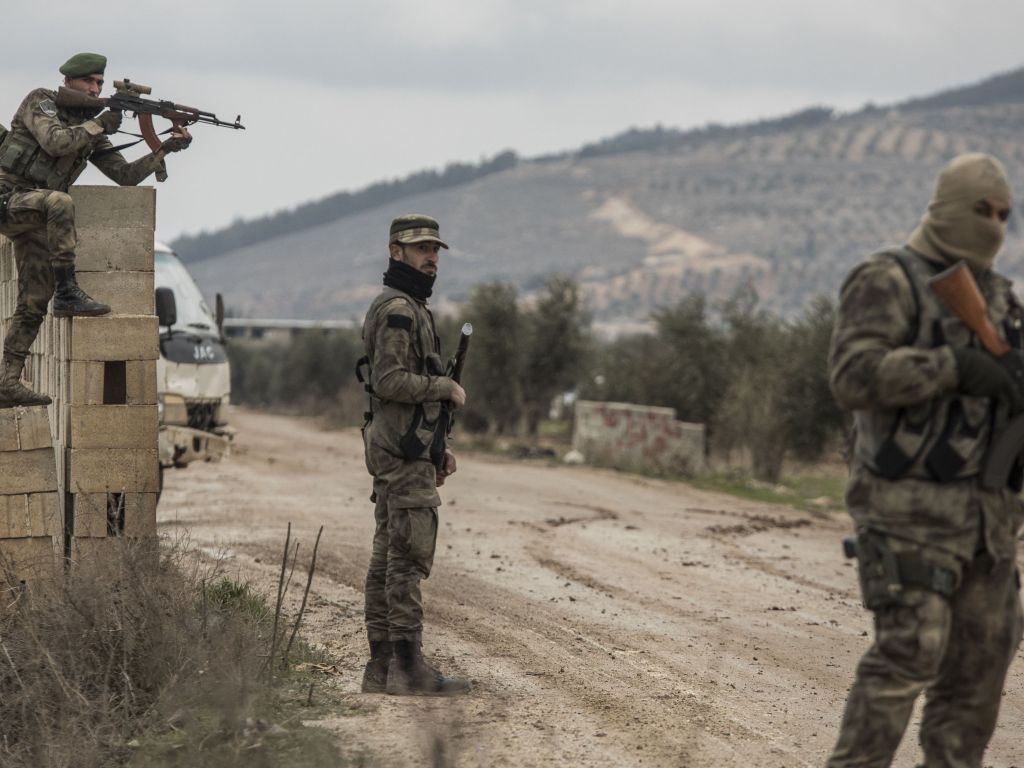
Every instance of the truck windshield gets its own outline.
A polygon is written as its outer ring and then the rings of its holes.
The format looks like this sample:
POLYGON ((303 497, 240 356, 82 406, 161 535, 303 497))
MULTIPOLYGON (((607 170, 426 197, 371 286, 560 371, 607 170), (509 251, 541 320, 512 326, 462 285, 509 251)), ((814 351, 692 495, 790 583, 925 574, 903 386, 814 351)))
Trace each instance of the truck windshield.
POLYGON ((158 245, 155 250, 155 287, 168 287, 174 292, 177 314, 177 321, 175 327, 214 331, 216 327, 215 320, 200 291, 185 267, 172 251, 158 245))

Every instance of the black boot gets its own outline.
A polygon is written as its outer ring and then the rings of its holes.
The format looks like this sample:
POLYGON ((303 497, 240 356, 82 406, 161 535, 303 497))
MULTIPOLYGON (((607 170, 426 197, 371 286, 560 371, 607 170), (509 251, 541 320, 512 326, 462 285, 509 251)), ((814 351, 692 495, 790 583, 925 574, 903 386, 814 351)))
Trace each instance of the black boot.
POLYGON ((54 273, 56 284, 53 302, 53 317, 88 316, 95 316, 108 314, 111 310, 108 305, 95 301, 84 292, 77 284, 74 266, 54 267, 54 273))
POLYGON ((0 370, 0 408, 8 408, 16 406, 29 406, 48 405, 52 402, 50 397, 34 392, 22 383, 21 376, 24 365, 24 358, 17 357, 10 353, 4 353, 0 370))
POLYGON ((405 640, 394 642, 394 653, 388 668, 386 692, 392 695, 450 696, 469 692, 472 687, 470 682, 464 679, 447 677, 429 665, 422 655, 419 642, 405 640))
POLYGON ((365 667, 362 683, 362 693, 381 693, 385 692, 389 663, 392 657, 392 648, 393 644, 389 641, 369 641, 371 654, 371 658, 365 667))

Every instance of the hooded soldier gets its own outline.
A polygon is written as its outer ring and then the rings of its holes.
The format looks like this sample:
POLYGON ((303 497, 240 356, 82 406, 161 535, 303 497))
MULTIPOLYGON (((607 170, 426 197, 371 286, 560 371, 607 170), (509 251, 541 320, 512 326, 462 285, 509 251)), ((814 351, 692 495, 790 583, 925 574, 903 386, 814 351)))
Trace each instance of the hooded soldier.
POLYGON ((1020 466, 1002 489, 983 488, 978 478, 994 432, 1024 408, 1024 396, 1012 373, 1021 353, 1023 312, 1008 280, 993 270, 1012 207, 1012 194, 1003 166, 991 155, 967 154, 954 158, 940 173, 927 211, 905 246, 875 253, 853 271, 843 285, 829 356, 830 385, 839 405, 853 412, 855 433, 846 503, 855 524, 860 585, 865 606, 874 613, 875 640, 859 663, 829 768, 889 766, 920 692, 928 697, 919 733, 926 765, 978 768, 996 722, 1005 677, 1022 635, 1022 614, 1016 579, 1016 538, 1022 519, 1020 466), (988 316, 1013 352, 996 360, 927 285, 931 276, 959 262, 967 263, 987 304, 988 316))

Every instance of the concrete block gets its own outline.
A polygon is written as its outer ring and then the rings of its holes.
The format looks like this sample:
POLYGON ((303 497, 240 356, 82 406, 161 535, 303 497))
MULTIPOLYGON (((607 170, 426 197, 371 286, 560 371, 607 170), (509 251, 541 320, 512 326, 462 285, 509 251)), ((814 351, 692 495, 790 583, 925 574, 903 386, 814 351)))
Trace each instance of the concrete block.
POLYGON ((75 493, 73 497, 72 532, 73 537, 106 537, 108 533, 108 513, 109 493, 75 493))
POLYGON ((140 492, 157 493, 159 484, 157 449, 104 449, 100 448, 86 449, 70 448, 70 491, 74 493, 91 492, 140 492))
POLYGON ((54 537, 61 536, 63 531, 63 521, 57 492, 31 494, 27 495, 28 516, 28 536, 47 536, 54 537))
POLYGON ((159 332, 158 321, 155 316, 102 316, 75 318, 71 332, 70 359, 75 361, 156 360, 159 356, 159 332))
POLYGON ((146 537, 155 536, 157 531, 156 515, 157 507, 157 493, 128 493, 125 506, 124 535, 128 537, 146 537))
POLYGON ((17 416, 19 440, 19 446, 21 450, 32 450, 42 448, 50 448, 52 444, 49 415, 46 406, 33 406, 35 407, 7 409, 15 412, 17 416))
POLYGON ((5 452, 0 455, 0 494, 18 494, 57 491, 56 463, 53 448, 41 448, 36 450, 5 452))
POLYGON ((154 271, 154 234, 152 228, 136 227, 112 228, 108 227, 82 226, 77 229, 79 242, 76 253, 76 273, 80 275, 93 272, 124 271, 135 271, 150 272, 154 271))
POLYGON ((62 563, 56 540, 52 537, 32 537, 12 538, 0 540, 0 557, 8 582, 16 584, 21 582, 31 585, 36 582, 51 582, 62 573, 62 563))
POLYGON ((75 566, 88 568, 93 563, 100 567, 107 566, 118 554, 118 547, 120 540, 116 538, 97 537, 91 538, 73 538, 71 545, 71 561, 75 566))
POLYGON ((155 188, 147 186, 125 187, 101 185, 84 185, 72 187, 70 192, 75 204, 76 223, 83 227, 102 227, 118 229, 129 228, 143 228, 153 232, 155 228, 155 188))
POLYGON ((74 537, 89 538, 120 536, 135 538, 156 536, 157 493, 80 493, 74 495, 74 524, 73 533, 74 537))
POLYGON ((20 447, 18 433, 18 428, 17 409, 13 408, 0 409, 0 453, 10 451, 17 451, 20 447))
POLYGON ((24 535, 27 529, 28 511, 28 494, 13 494, 11 495, 0 495, 0 538, 7 538, 24 535))
POLYGON ((113 315, 153 315, 155 311, 155 299, 154 276, 153 272, 125 271, 114 271, 98 272, 83 272, 78 274, 78 282, 81 288, 94 299, 110 305, 113 315))
POLYGON ((157 401, 156 366, 154 361, 108 361, 104 362, 74 361, 67 366, 70 379, 65 404, 72 406, 119 404, 118 391, 123 388, 123 405, 155 405, 157 401), (107 381, 111 377, 118 381, 107 381))
POLYGON ((127 449, 133 448, 150 449, 157 447, 158 420, 157 407, 153 405, 93 405, 89 406, 71 406, 70 411, 70 444, 73 448, 82 449, 94 448, 127 449))

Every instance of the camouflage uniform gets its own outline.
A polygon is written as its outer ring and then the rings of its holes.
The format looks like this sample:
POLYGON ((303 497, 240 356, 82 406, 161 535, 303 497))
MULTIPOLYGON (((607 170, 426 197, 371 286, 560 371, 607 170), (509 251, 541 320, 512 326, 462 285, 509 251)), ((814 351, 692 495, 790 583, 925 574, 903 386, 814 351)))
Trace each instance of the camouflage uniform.
POLYGON ((453 381, 444 375, 433 318, 425 303, 395 288, 386 288, 372 304, 366 316, 363 328, 364 346, 371 366, 372 418, 364 429, 367 468, 373 477, 376 528, 366 584, 365 613, 369 640, 418 640, 422 629, 422 606, 419 582, 430 575, 438 526, 437 507, 442 503, 436 488, 436 470, 428 455, 442 401, 451 397, 453 381))
MULTIPOLYGON (((917 696, 925 691, 926 701, 920 735, 926 767, 980 768, 983 753, 994 729, 1006 673, 1022 636, 1022 615, 1015 562, 1017 533, 1022 520, 1022 504, 1013 489, 984 490, 977 478, 992 432, 1010 416, 1005 402, 959 393, 955 348, 979 346, 973 335, 927 287, 926 279, 951 263, 917 233, 910 240, 926 254, 906 247, 876 254, 852 272, 842 288, 829 362, 831 388, 841 406, 854 411, 856 437, 846 503, 857 527, 861 582, 865 603, 875 614, 875 641, 860 662, 848 699, 838 742, 828 762, 829 768, 888 766, 904 732, 917 696), (877 563, 884 558, 899 562, 902 589, 883 582, 877 563)), ((1024 315, 1005 278, 986 268, 974 272, 994 324, 1014 348, 1021 349, 1021 322, 1024 315)))
POLYGON ((163 162, 151 153, 131 163, 114 150, 100 122, 75 112, 55 107, 55 91, 37 88, 25 98, 13 119, 10 131, 0 146, 0 199, 6 207, 6 215, 0 215, 0 233, 12 239, 19 276, 18 303, 4 342, 5 353, 24 358, 37 333, 54 290, 53 267, 73 266, 77 241, 72 200, 67 191, 90 161, 119 185, 136 185, 163 167, 163 162))

